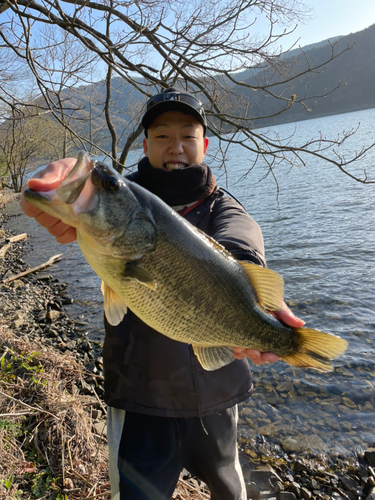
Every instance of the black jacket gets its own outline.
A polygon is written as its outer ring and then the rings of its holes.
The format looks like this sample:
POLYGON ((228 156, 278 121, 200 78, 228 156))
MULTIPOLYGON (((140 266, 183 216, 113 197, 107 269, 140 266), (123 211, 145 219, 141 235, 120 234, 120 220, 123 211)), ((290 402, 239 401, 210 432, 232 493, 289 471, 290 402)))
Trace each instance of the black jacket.
MULTIPOLYGON (((252 380, 248 360, 236 360, 229 365, 213 372, 205 371, 200 365, 190 345, 172 340, 158 333, 144 323, 129 310, 124 319, 118 326, 114 327, 105 322, 106 334, 103 353, 105 373, 105 400, 108 405, 118 408, 156 416, 179 417, 204 416, 232 406, 248 398, 252 392, 252 380)), ((265 267, 263 239, 259 226, 238 203, 218 189, 207 199, 186 215, 186 219, 219 242, 238 260, 248 260, 265 267)))

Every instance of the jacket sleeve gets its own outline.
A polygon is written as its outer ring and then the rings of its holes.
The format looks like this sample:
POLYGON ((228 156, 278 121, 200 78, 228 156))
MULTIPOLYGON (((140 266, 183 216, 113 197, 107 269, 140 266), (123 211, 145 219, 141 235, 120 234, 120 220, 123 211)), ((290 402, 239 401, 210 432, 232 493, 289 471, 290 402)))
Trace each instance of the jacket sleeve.
POLYGON ((217 241, 238 260, 246 261, 250 261, 266 268, 265 252, 262 233, 260 227, 250 216, 241 205, 231 198, 224 196, 220 196, 217 200, 212 209, 210 220, 210 235, 217 241))

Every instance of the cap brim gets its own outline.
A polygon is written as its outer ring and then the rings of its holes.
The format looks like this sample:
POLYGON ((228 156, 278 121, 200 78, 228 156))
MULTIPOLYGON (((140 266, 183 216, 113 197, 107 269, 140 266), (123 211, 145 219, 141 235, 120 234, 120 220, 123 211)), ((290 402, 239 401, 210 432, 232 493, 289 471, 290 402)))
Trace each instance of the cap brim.
POLYGON ((149 109, 144 115, 141 123, 145 130, 149 128, 156 117, 163 113, 170 111, 180 111, 184 113, 189 114, 195 117, 202 125, 205 131, 207 126, 202 116, 196 109, 189 105, 180 101, 164 101, 154 105, 151 109, 149 109))

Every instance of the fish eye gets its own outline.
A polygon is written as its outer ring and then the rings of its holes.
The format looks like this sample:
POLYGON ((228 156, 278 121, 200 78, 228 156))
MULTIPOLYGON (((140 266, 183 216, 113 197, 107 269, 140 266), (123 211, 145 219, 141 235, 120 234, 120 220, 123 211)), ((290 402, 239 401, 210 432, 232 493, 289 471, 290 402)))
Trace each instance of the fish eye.
POLYGON ((112 176, 106 176, 102 183, 103 188, 107 191, 112 192, 116 191, 119 189, 120 185, 118 179, 112 176))

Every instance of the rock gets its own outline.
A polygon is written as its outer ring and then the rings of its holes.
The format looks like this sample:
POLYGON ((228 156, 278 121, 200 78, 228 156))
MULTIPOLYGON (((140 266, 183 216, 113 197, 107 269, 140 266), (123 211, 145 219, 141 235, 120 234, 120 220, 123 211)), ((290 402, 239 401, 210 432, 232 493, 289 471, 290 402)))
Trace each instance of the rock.
POLYGON ((6 270, 8 271, 2 276, 2 280, 8 279, 13 277, 14 276, 16 275, 10 270, 6 270))
POLYGON ((288 490, 289 491, 293 493, 298 497, 300 496, 300 488, 299 484, 294 481, 293 481, 289 483, 288 490))
POLYGON ((281 446, 285 452, 289 453, 294 452, 305 452, 306 450, 310 450, 323 451, 327 449, 327 445, 322 438, 315 434, 308 435, 302 436, 298 441, 292 437, 288 437, 281 441, 281 446))
POLYGON ((247 498, 253 500, 259 500, 261 496, 261 492, 258 486, 255 482, 249 481, 248 481, 244 484, 246 484, 246 490, 247 498))
POLYGON ((92 409, 91 411, 91 415, 94 420, 96 420, 102 417, 103 413, 102 410, 96 409, 92 409))
POLYGON ((265 466, 251 471, 250 476, 250 481, 254 482, 257 484, 261 491, 266 490, 270 490, 277 481, 283 482, 281 478, 271 466, 265 466))
POLYGON ((294 438, 290 437, 288 437, 281 442, 281 445, 284 451, 288 452, 292 452, 297 451, 301 448, 298 442, 294 438))
POLYGON ((51 322, 55 322, 60 316, 60 312, 56 310, 49 310, 46 315, 46 319, 50 320, 51 322))
POLYGON ((53 278, 52 277, 51 275, 42 274, 38 274, 37 278, 35 278, 39 281, 46 282, 44 281, 49 281, 53 278))
POLYGON ((285 490, 284 484, 282 482, 278 481, 277 481, 274 483, 273 490, 275 493, 278 493, 285 490))
POLYGON ((95 362, 93 362, 89 364, 86 367, 86 369, 94 374, 97 374, 98 372, 98 370, 96 366, 95 362))
POLYGON ((92 350, 92 346, 89 340, 85 338, 80 342, 79 347, 79 349, 82 351, 87 353, 92 350))
POLYGON ((89 376, 85 378, 85 381, 91 386, 95 386, 96 384, 96 378, 91 376, 89 376))
POLYGON ((340 426, 338 422, 334 419, 330 417, 326 417, 325 420, 326 424, 335 430, 340 430, 340 426))
POLYGON ((19 280, 15 280, 11 283, 13 288, 18 289, 16 288, 21 288, 25 286, 24 282, 22 280, 18 279, 19 280))
POLYGON ((282 430, 283 425, 282 423, 276 424, 272 423, 264 426, 258 427, 258 433, 265 436, 270 437, 274 436, 281 428, 282 430))
POLYGON ((89 384, 84 380, 81 380, 81 387, 80 392, 85 395, 90 395, 94 393, 94 386, 89 384))
POLYGON ((96 422, 95 421, 94 426, 98 434, 103 436, 106 437, 107 435, 107 428, 106 421, 104 420, 100 420, 102 421, 96 422))
POLYGON ((357 405, 350 399, 346 397, 343 397, 342 400, 343 404, 348 407, 352 409, 356 409, 357 407, 357 405))
POLYGON ((98 397, 100 397, 104 396, 104 391, 103 387, 99 386, 95 389, 96 391, 96 395, 97 393, 98 397))
POLYGON ((365 452, 365 457, 367 461, 368 461, 370 465, 374 467, 375 465, 375 448, 368 448, 365 452))
POLYGON ((74 303, 74 300, 71 298, 66 297, 66 299, 65 297, 62 301, 62 305, 69 305, 74 303))
POLYGON ((69 490, 74 488, 74 484, 72 480, 73 479, 67 478, 65 478, 64 481, 64 489, 69 490))
POLYGON ((294 465, 294 468, 295 472, 299 472, 299 473, 303 472, 307 472, 309 469, 309 468, 303 461, 299 460, 297 460, 294 465))
POLYGON ((341 427, 342 427, 344 431, 349 432, 352 430, 352 424, 348 421, 342 421, 341 423, 341 427))
POLYGON ((313 478, 310 481, 310 485, 311 489, 315 490, 319 490, 320 488, 320 483, 318 482, 313 478))
POLYGON ((11 324, 10 325, 11 328, 14 329, 18 328, 24 324, 25 322, 25 318, 18 314, 17 313, 11 324))
POLYGON ((279 500, 297 500, 297 499, 294 493, 290 492, 280 492, 279 495, 279 500))
POLYGON ((308 488, 302 487, 300 493, 302 499, 307 500, 311 499, 312 495, 310 491, 307 489, 308 488))
POLYGON ((366 499, 364 500, 375 500, 375 488, 372 488, 369 493, 366 497, 366 499))
POLYGON ((358 484, 354 479, 349 476, 346 475, 340 478, 340 479, 345 488, 349 491, 354 492, 355 492, 359 485, 358 484))
POLYGON ((76 341, 74 340, 72 340, 67 343, 67 348, 70 350, 74 350, 76 347, 76 341))
POLYGON ((56 330, 52 328, 49 328, 45 330, 45 331, 48 336, 48 337, 53 338, 58 338, 59 334, 56 330))

